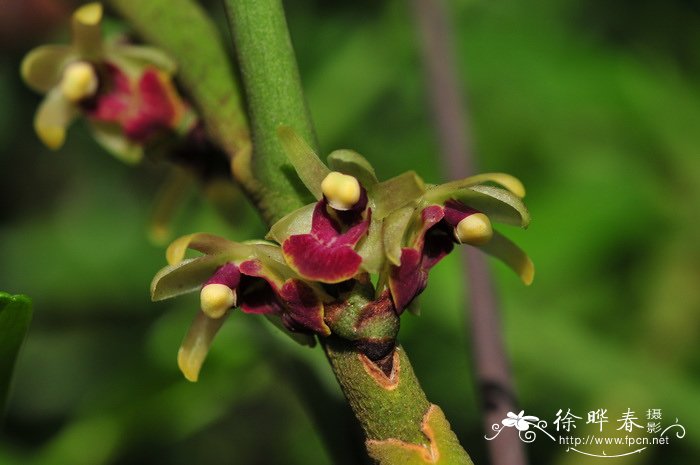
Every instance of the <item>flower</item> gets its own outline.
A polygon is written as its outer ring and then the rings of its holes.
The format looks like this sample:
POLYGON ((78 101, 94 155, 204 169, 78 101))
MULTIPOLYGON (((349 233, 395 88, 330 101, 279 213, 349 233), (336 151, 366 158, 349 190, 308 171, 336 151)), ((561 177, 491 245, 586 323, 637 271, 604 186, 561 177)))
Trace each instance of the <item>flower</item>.
POLYGON ((279 323, 287 330, 298 335, 300 340, 308 343, 307 334, 330 335, 330 330, 324 321, 324 305, 321 299, 323 292, 312 284, 302 281, 285 263, 278 246, 263 242, 236 243, 217 236, 199 233, 178 238, 167 248, 166 255, 169 265, 157 273, 151 285, 152 300, 157 301, 200 290, 200 309, 181 346, 178 355, 178 365, 187 379, 195 382, 215 335, 233 308, 239 308, 244 313, 265 315, 279 323), (205 255, 186 259, 185 254, 187 249, 197 250, 205 255))
POLYGON ((46 45, 33 49, 24 59, 21 66, 22 77, 31 88, 46 95, 35 115, 34 125, 38 136, 47 147, 55 150, 63 145, 67 128, 78 115, 83 114, 89 119, 95 137, 105 149, 126 162, 136 162, 142 158, 142 145, 164 131, 182 131, 190 128, 196 119, 177 93, 172 82, 175 63, 159 50, 151 47, 131 45, 117 39, 103 40, 101 35, 102 7, 100 3, 89 3, 77 9, 72 16, 72 41, 70 45, 46 45))
POLYGON ((539 418, 535 416, 524 416, 524 410, 521 410, 517 415, 512 412, 507 412, 507 418, 502 420, 502 424, 507 427, 515 427, 519 431, 526 431, 529 429, 530 425, 539 421, 539 418))

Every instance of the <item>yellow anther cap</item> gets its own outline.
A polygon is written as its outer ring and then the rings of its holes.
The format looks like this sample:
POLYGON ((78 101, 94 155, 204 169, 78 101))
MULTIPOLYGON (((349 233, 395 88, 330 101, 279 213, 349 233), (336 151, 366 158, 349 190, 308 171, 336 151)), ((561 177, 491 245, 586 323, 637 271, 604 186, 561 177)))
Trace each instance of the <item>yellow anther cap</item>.
POLYGON ((82 61, 78 61, 68 65, 65 70, 60 84, 61 90, 66 99, 72 102, 76 102, 93 95, 97 91, 98 83, 97 75, 93 66, 89 63, 82 61))
POLYGON ((475 245, 482 245, 488 243, 493 236, 493 231, 491 223, 488 217, 482 213, 474 213, 461 220, 455 229, 455 233, 456 237, 460 243, 475 245))
POLYGON ((323 193, 332 208, 339 210, 348 210, 355 206, 360 199, 361 193, 361 188, 357 179, 352 176, 346 175, 339 172, 331 172, 326 176, 322 182, 321 187, 323 193))

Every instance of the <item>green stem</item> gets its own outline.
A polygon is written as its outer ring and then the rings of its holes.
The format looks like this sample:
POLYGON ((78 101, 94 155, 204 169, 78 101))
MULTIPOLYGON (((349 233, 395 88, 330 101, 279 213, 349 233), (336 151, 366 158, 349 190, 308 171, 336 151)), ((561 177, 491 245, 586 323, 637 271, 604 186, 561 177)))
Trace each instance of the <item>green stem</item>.
MULTIPOLYGON (((254 147, 250 173, 262 187, 257 190, 257 205, 268 223, 307 203, 301 193, 306 192, 293 175, 275 131, 281 125, 290 126, 318 152, 317 145, 303 93, 293 50, 280 0, 224 0, 239 61, 248 103, 254 147)), ((348 400, 366 435, 369 453, 378 463, 387 465, 421 463, 471 464, 471 460, 461 447, 440 409, 429 403, 414 374, 408 357, 400 346, 395 351, 392 371, 389 375, 357 350, 349 342, 334 338, 323 341, 328 358, 348 400)))
POLYGON ((290 126, 303 138, 313 146, 318 146, 303 93, 298 70, 282 6, 278 0, 239 1, 224 0, 245 88, 252 131, 254 151, 250 167, 250 174, 257 182, 255 195, 258 208, 269 225, 291 211, 313 200, 299 180, 287 158, 276 133, 278 127, 282 125, 290 126))

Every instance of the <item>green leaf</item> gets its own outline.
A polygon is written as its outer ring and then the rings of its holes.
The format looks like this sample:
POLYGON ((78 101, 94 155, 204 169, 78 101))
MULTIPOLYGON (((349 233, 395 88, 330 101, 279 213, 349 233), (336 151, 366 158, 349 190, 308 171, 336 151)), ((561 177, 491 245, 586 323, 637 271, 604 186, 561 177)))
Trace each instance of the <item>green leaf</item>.
POLYGON ((356 152, 351 150, 342 149, 333 151, 327 158, 328 165, 330 169, 349 175, 354 176, 359 181, 361 185, 368 189, 376 185, 378 181, 373 167, 363 156, 356 152))
POLYGON ((291 127, 285 126, 280 126, 277 130, 278 136, 284 148, 286 155, 294 167, 299 177, 303 183, 316 199, 321 199, 323 196, 321 188, 321 183, 330 172, 329 168, 322 162, 313 150, 291 127))
POLYGON ((17 356, 26 335, 32 316, 32 301, 26 296, 20 295, 14 296, 0 291, 0 412, 2 412, 7 396, 17 356))

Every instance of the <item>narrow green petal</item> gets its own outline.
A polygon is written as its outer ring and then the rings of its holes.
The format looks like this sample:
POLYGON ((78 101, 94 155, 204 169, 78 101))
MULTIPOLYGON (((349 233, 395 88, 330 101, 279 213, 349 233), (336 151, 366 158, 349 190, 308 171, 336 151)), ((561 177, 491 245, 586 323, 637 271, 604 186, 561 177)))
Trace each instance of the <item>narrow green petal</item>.
POLYGON ((66 64, 76 56, 71 46, 61 45, 45 45, 36 48, 29 52, 22 61, 21 68, 21 75, 25 82, 33 89, 39 92, 46 93, 59 84, 61 80, 63 71, 66 64))
POLYGON ((204 233, 195 233, 178 238, 169 245, 166 251, 166 257, 168 264, 173 265, 181 262, 184 258, 187 249, 193 249, 208 255, 221 253, 241 245, 232 242, 224 238, 210 234, 204 233))
POLYGON ((154 244, 159 245, 163 245, 171 239, 172 229, 173 224, 177 216, 181 211, 184 206, 186 200, 192 193, 194 187, 195 181, 193 176, 183 168, 173 166, 167 177, 160 187, 154 199, 149 224, 149 237, 154 244))
POLYGON ((367 235, 357 247, 356 251, 362 258, 362 269, 370 273, 379 273, 384 263, 383 236, 382 237, 383 228, 382 221, 373 219, 370 223, 367 235))
POLYGON ((297 234, 305 234, 311 231, 312 216, 316 204, 309 204, 286 215, 274 224, 266 236, 267 239, 274 240, 281 245, 289 236, 297 234))
POLYGON ((178 352, 178 365, 185 378, 192 382, 196 382, 203 363, 210 349, 212 343, 215 336, 226 320, 229 313, 220 318, 210 318, 200 310, 195 317, 182 343, 178 352))
POLYGON ((34 127, 37 134, 44 144, 52 150, 57 150, 62 146, 65 140, 66 130, 76 115, 77 111, 72 103, 67 100, 63 95, 60 88, 56 87, 49 92, 40 105, 35 116, 34 123, 34 127))
POLYGON ((361 155, 355 151, 342 149, 333 151, 327 158, 328 165, 331 170, 355 177, 364 187, 368 189, 378 183, 377 177, 371 164, 361 155))
POLYGON ((321 189, 321 183, 330 172, 329 168, 323 163, 309 145, 295 133, 293 129, 287 126, 281 126, 276 130, 288 158, 294 167, 299 177, 303 183, 316 199, 321 199, 323 195, 321 189))
POLYGON ((415 212, 415 206, 406 206, 395 211, 386 218, 383 222, 383 232, 382 232, 384 248, 387 259, 394 265, 399 266, 401 257, 401 250, 403 246, 403 241, 406 231, 409 227, 415 212))
POLYGON ((72 20, 72 31, 73 45, 84 57, 93 59, 99 57, 102 46, 101 25, 103 13, 102 5, 98 2, 94 2, 82 6, 73 13, 72 20))
POLYGON ((454 181, 439 185, 428 190, 428 195, 442 195, 456 190, 474 186, 488 182, 492 182, 498 184, 522 199, 526 193, 525 188, 521 181, 515 177, 505 173, 496 173, 485 173, 454 181))
POLYGON ((163 51, 158 48, 149 46, 125 44, 120 43, 114 45, 106 52, 107 56, 115 56, 129 61, 134 62, 142 67, 145 65, 151 65, 166 73, 171 75, 175 73, 177 69, 177 65, 175 61, 163 51))
POLYGON ((491 221, 518 226, 525 228, 529 225, 530 219, 530 214, 520 198, 507 190, 491 186, 478 185, 471 187, 457 190, 450 193, 444 193, 439 196, 435 196, 430 194, 426 195, 426 199, 432 200, 438 203, 443 203, 447 200, 452 199, 459 201, 466 205, 482 212, 488 216, 491 221))
POLYGON ((119 124, 96 121, 92 121, 90 125, 93 136, 96 140, 105 150, 118 159, 128 164, 135 164, 141 161, 143 157, 143 147, 139 144, 130 141, 124 134, 119 124))
POLYGON ((376 205, 372 215, 378 219, 382 219, 396 210, 410 202, 414 201, 420 197, 425 193, 425 185, 422 179, 413 171, 409 171, 400 175, 377 184, 370 192, 370 196, 376 205))
POLYGON ((487 244, 477 247, 486 253, 495 257, 502 261, 516 273, 526 285, 530 285, 533 281, 535 272, 533 263, 526 253, 511 241, 496 231, 494 231, 493 238, 487 244))

